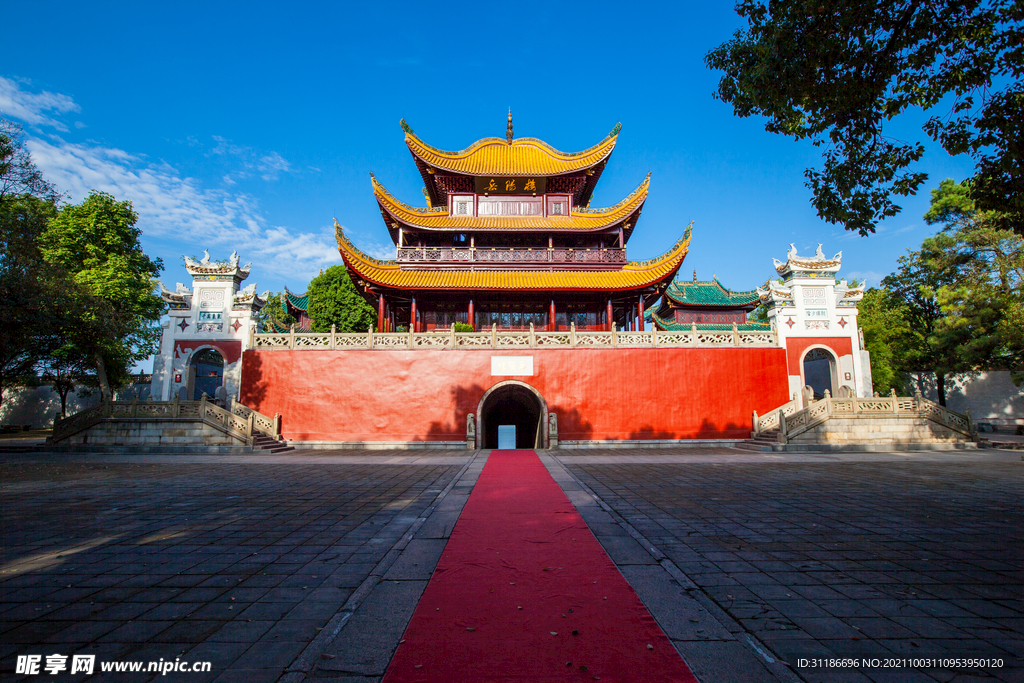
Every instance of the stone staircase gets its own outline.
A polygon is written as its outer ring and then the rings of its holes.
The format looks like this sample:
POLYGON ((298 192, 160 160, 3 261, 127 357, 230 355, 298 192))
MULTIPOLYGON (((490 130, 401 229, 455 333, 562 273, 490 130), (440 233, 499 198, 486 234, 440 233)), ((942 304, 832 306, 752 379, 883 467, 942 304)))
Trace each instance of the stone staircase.
POLYGON ((977 447, 975 431, 969 414, 962 415, 923 398, 919 393, 912 397, 899 397, 894 392, 889 396, 857 397, 845 390, 839 398, 832 398, 827 390, 821 400, 814 401, 809 387, 805 387, 803 395, 762 416, 754 412, 751 439, 735 447, 752 452, 775 451, 828 451, 861 450, 868 451, 964 449, 977 447))
POLYGON ((733 447, 739 450, 751 452, 770 452, 774 450, 774 446, 778 443, 778 429, 775 429, 757 434, 748 440, 736 443, 733 447))
POLYGON ((56 422, 44 450, 56 448, 80 450, 126 449, 135 452, 160 452, 167 451, 221 453, 265 452, 274 454, 295 450, 280 439, 280 415, 266 416, 236 401, 229 401, 226 407, 219 406, 205 395, 198 401, 181 401, 176 397, 170 401, 105 402, 56 422))
POLYGON ((285 442, 262 434, 259 434, 253 437, 253 447, 254 451, 263 451, 275 454, 294 451, 294 447, 289 445, 285 442))

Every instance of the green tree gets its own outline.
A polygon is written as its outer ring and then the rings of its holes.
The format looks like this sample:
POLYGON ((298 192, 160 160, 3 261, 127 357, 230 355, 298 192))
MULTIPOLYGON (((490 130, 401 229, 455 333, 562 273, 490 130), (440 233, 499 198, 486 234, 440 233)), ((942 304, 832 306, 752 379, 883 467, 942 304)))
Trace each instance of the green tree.
POLYGON ((345 267, 340 264, 327 269, 311 281, 307 293, 309 298, 308 313, 313 322, 313 330, 317 332, 329 332, 334 324, 338 332, 363 332, 376 325, 376 312, 357 291, 351 280, 345 267))
POLYGON ((885 135, 884 124, 911 108, 934 112, 923 130, 951 154, 967 153, 976 160, 976 172, 972 193, 982 209, 998 210, 1018 232, 1024 232, 1024 155, 1020 141, 1024 124, 1024 2, 1010 0, 739 0, 736 10, 749 24, 705 57, 708 67, 724 71, 715 96, 733 106, 736 116, 766 115, 766 130, 809 141, 823 149, 823 168, 805 170, 806 183, 813 193, 812 203, 822 218, 864 235, 873 232, 876 222, 901 211, 891 198, 915 194, 928 175, 907 170, 924 155, 924 145, 896 140, 885 135))
POLYGON ((858 325, 863 332, 865 347, 869 352, 873 387, 874 391, 887 395, 894 389, 902 395, 907 391, 903 374, 905 370, 901 362, 903 345, 910 335, 910 330, 905 319, 905 309, 891 297, 886 289, 870 288, 858 306, 858 325))
POLYGON ((52 185, 45 181, 25 148, 21 128, 10 122, 0 118, 0 322, 0 403, 7 388, 35 380, 38 364, 56 344, 53 334, 55 316, 60 310, 51 287, 60 274, 46 267, 39 249, 39 238, 54 215, 60 196, 52 185))
POLYGON ((53 350, 41 361, 41 379, 51 382, 51 391, 58 394, 61 401, 61 418, 67 418, 67 400, 71 392, 79 389, 79 396, 92 392, 85 387, 96 386, 96 376, 92 361, 88 353, 77 347, 72 341, 65 341, 65 343, 53 350))
POLYGON ((282 292, 276 292, 269 295, 264 306, 256 316, 256 321, 261 331, 272 331, 275 325, 286 328, 297 322, 294 316, 288 313, 284 303, 284 297, 282 292))
POLYGON ((1024 291, 1024 238, 1003 227, 1007 223, 999 212, 977 210, 970 183, 957 183, 947 178, 932 194, 931 208, 924 217, 931 224, 944 224, 944 229, 922 245, 922 255, 934 272, 955 272, 955 277, 937 290, 937 300, 944 314, 936 328, 939 334, 961 342, 959 354, 973 369, 1008 369, 1014 372, 1014 380, 1020 383, 1024 366, 1024 291))
POLYGON ((48 263, 68 274, 64 292, 67 302, 65 318, 60 330, 63 340, 91 359, 103 401, 112 400, 112 387, 127 383, 132 365, 152 354, 162 330, 156 325, 164 309, 163 301, 155 293, 157 276, 162 269, 162 261, 152 259, 144 253, 139 242, 141 231, 135 226, 138 218, 129 201, 119 202, 110 194, 94 191, 80 204, 62 206, 40 239, 43 255, 48 263))
POLYGON ((946 406, 946 379, 950 374, 973 369, 968 359, 963 356, 961 348, 968 340, 962 330, 953 330, 942 323, 946 315, 939 302, 938 293, 944 287, 954 284, 957 276, 956 268, 939 268, 920 251, 909 251, 907 255, 900 257, 898 271, 882 279, 888 308, 898 310, 907 331, 899 337, 895 350, 899 360, 896 367, 905 372, 931 372, 935 374, 937 392, 940 405, 946 406))

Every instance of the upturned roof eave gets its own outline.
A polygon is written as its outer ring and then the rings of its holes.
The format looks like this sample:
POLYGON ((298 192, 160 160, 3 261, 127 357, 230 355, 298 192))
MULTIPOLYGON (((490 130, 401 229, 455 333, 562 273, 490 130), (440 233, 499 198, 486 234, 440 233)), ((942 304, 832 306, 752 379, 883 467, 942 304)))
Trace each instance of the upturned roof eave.
POLYGON ((528 291, 635 291, 665 282, 676 276, 688 251, 691 230, 689 226, 674 247, 658 258, 643 262, 630 262, 618 271, 461 271, 457 272, 433 270, 416 271, 403 269, 396 261, 382 261, 365 255, 348 240, 340 226, 336 224, 336 235, 341 256, 347 267, 359 280, 383 288, 399 290, 528 291), (444 277, 450 278, 461 275, 464 285, 445 282, 444 277), (504 276, 511 281, 506 284, 493 284, 494 276, 504 276), (577 282, 558 284, 557 278, 575 278, 577 282), (648 277, 630 278, 634 273, 646 273, 648 277), (578 279, 591 280, 592 284, 579 284, 578 279))

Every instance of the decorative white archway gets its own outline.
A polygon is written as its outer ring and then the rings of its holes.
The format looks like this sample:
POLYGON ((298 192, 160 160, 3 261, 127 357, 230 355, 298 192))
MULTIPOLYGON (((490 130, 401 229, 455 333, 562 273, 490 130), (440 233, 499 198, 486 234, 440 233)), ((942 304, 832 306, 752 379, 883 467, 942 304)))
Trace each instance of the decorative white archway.
POLYGON ((548 416, 548 411, 545 399, 535 388, 524 382, 517 380, 505 380, 490 387, 482 396, 476 410, 476 440, 475 445, 476 449, 482 449, 486 440, 487 426, 484 419, 485 407, 494 394, 506 391, 515 390, 531 395, 535 400, 539 409, 539 425, 540 435, 538 448, 549 449, 548 416))

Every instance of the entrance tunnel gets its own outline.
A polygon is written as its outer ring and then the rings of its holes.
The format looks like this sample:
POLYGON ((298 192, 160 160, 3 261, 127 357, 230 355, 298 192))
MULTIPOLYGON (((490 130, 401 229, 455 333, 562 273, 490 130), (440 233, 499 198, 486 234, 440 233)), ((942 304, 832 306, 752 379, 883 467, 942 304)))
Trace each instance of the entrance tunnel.
POLYGON ((498 435, 500 426, 515 426, 515 448, 520 449, 543 448, 543 409, 539 398, 523 385, 509 384, 497 388, 488 397, 481 411, 481 416, 483 439, 483 448, 494 449, 499 447, 498 435))

